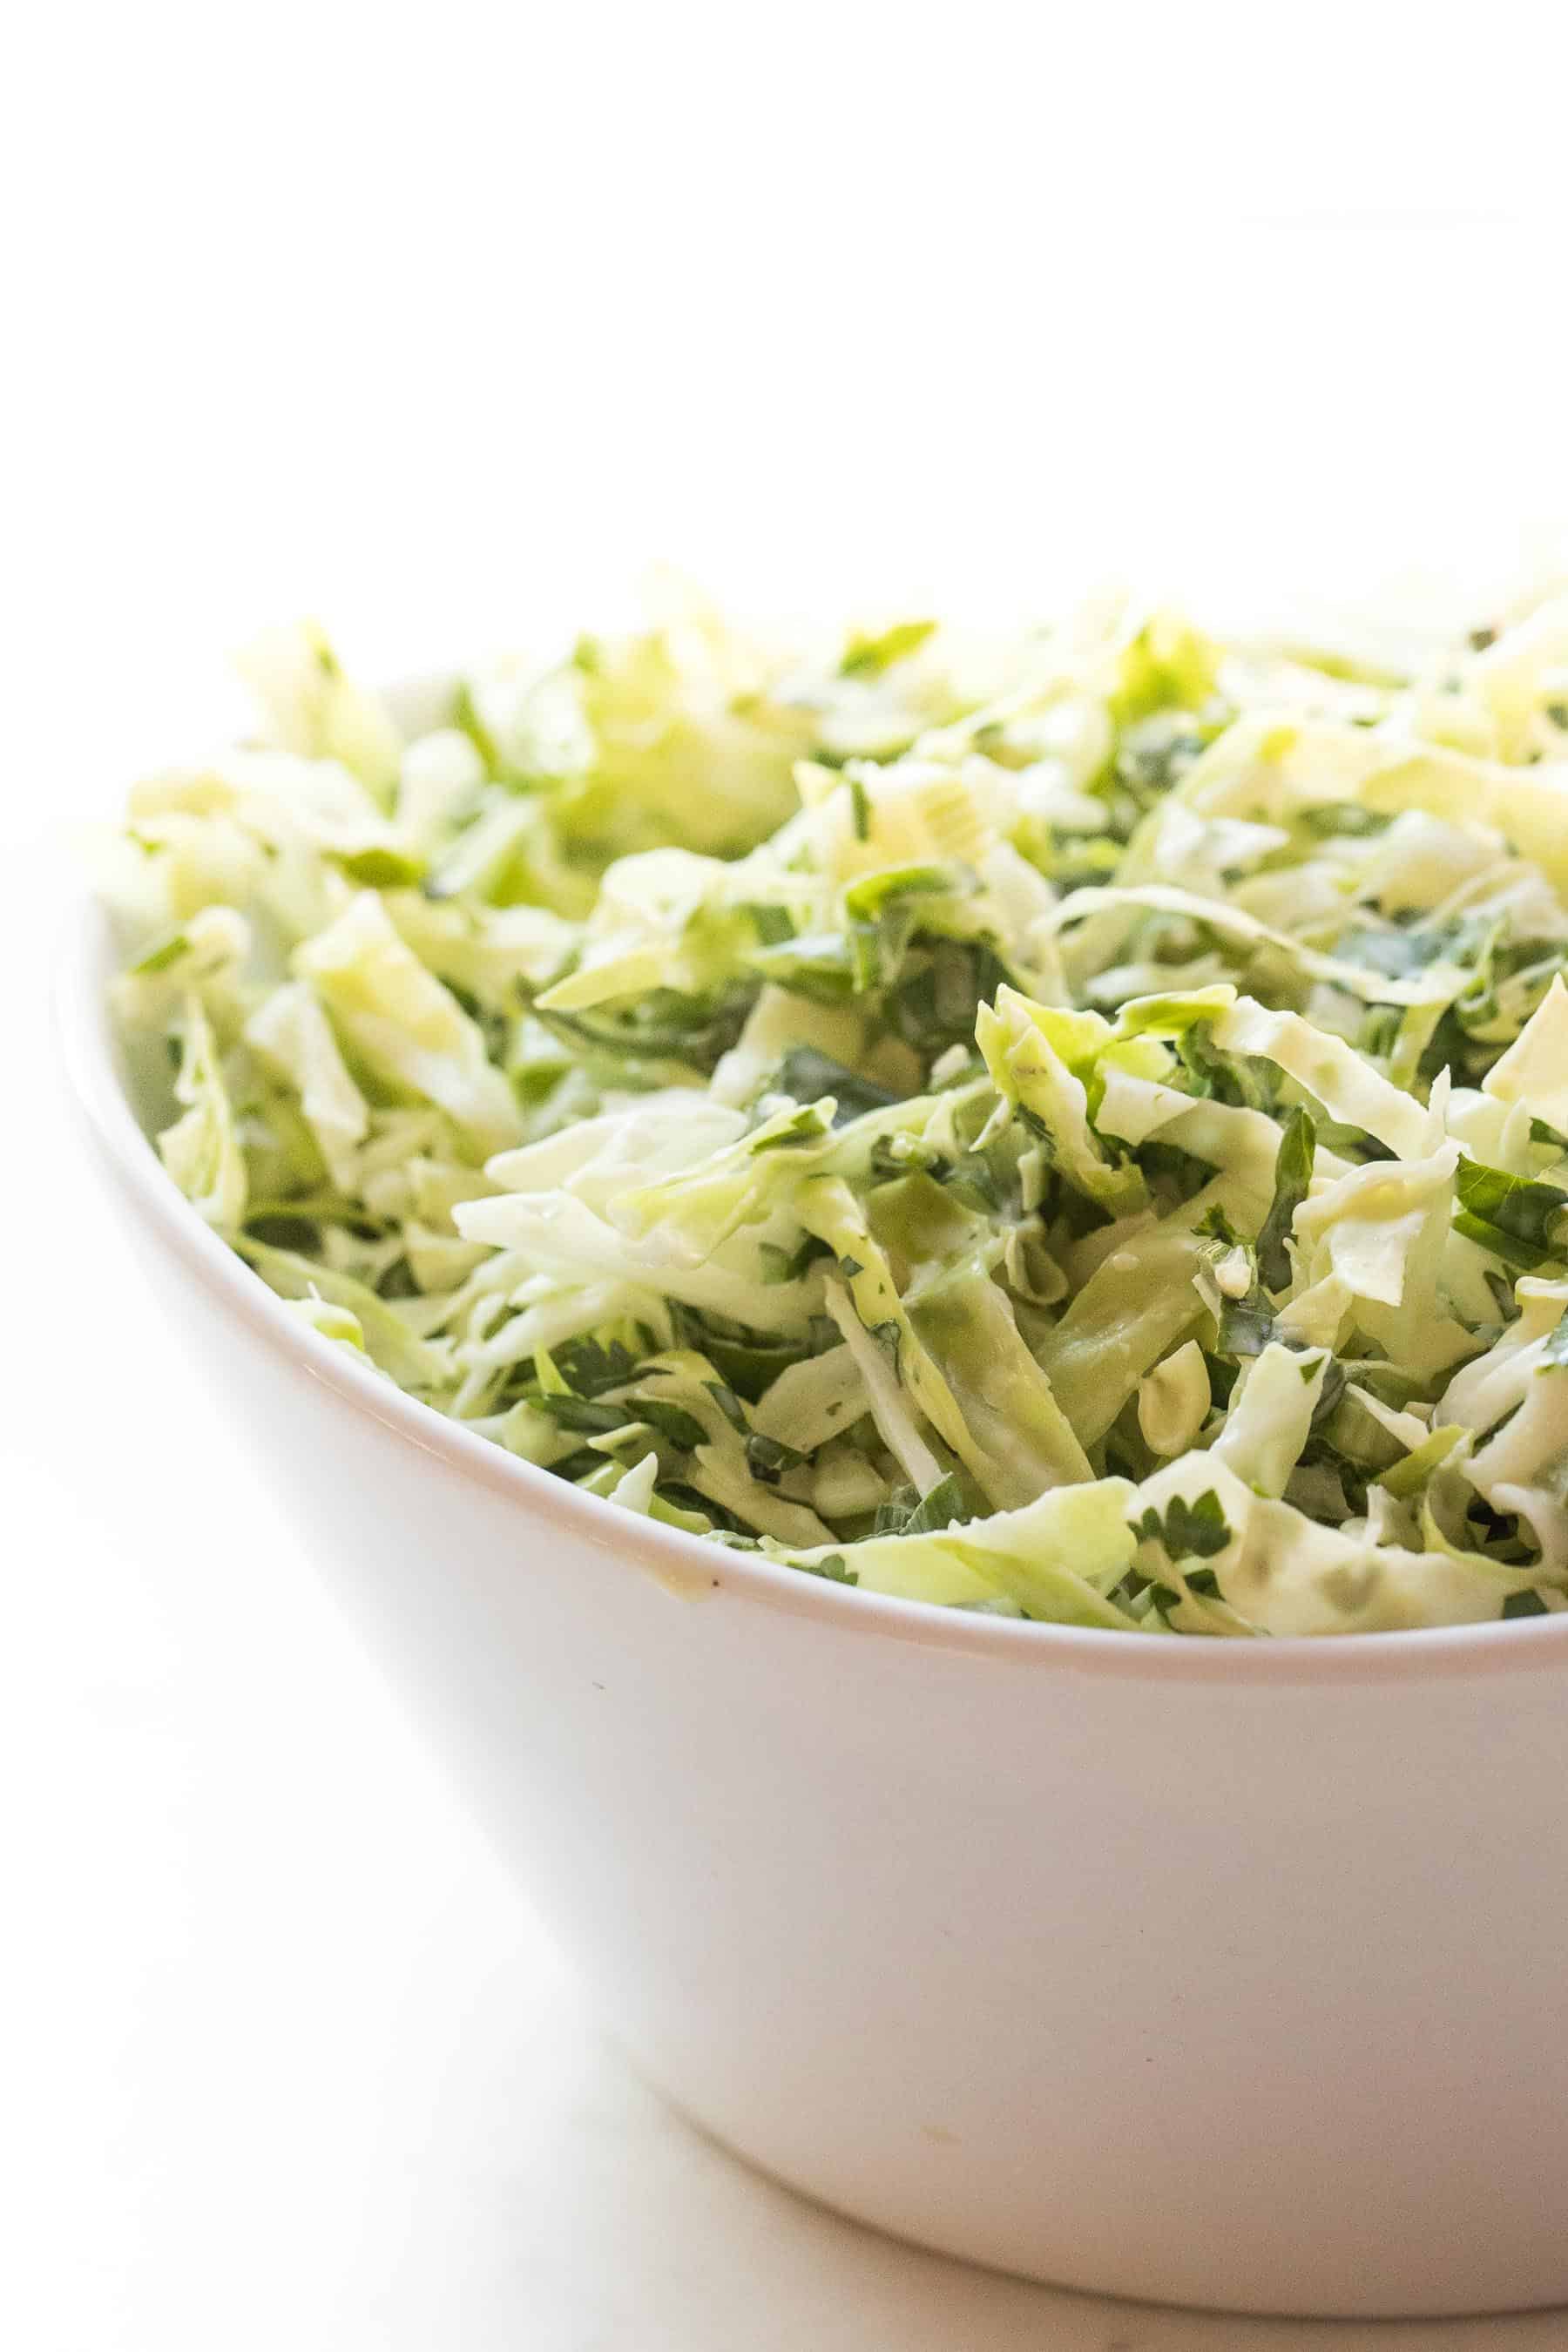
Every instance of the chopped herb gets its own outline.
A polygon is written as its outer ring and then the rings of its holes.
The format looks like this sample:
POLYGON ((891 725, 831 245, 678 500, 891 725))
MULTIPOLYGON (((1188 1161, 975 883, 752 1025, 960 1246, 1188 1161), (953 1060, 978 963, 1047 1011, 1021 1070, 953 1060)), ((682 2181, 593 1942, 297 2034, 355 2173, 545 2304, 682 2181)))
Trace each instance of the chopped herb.
POLYGON ((705 1381, 703 1385, 714 1399, 726 1420, 739 1432, 746 1432, 748 1424, 743 1407, 732 1389, 719 1381, 705 1381))
POLYGON ((813 1105, 823 1097, 832 1097, 836 1103, 835 1126, 870 1111, 890 1108, 901 1099, 895 1092, 862 1077, 812 1047, 796 1046, 791 1048, 778 1068, 773 1088, 803 1104, 813 1105))
POLYGON ((637 1416, 645 1421, 671 1445, 681 1451, 690 1452, 707 1442, 707 1433, 700 1421, 684 1409, 664 1401, 638 1397, 629 1401, 637 1416))
POLYGON ((1219 1314, 1216 1344, 1220 1354, 1237 1360, 1259 1355, 1276 1336, 1276 1315, 1260 1286, 1255 1283, 1247 1294, 1239 1299, 1224 1298, 1219 1314))
POLYGON ((1531 1272, 1554 1255, 1568 1210, 1568 1194, 1549 1184, 1528 1180, 1461 1158, 1456 1178, 1457 1213, 1453 1220, 1456 1230, 1484 1245, 1507 1263, 1531 1272))
POLYGON ((901 1331, 898 1320, 889 1318, 868 1328, 868 1335, 886 1357, 896 1376, 899 1370, 901 1342, 901 1331))
POLYGON ((951 897, 973 891, 976 878, 954 867, 937 866, 893 867, 872 874, 852 884, 845 893, 846 912, 851 922, 871 923, 891 906, 911 899, 951 897))
POLYGON ((189 939, 184 931, 178 931, 149 951, 129 968, 132 975, 139 977, 151 976, 168 969, 189 951, 189 939))
POLYGON ((1191 1557, 1210 1558, 1224 1550, 1233 1538, 1217 1494, 1211 1488, 1191 1505, 1180 1495, 1173 1498, 1163 1518, 1152 1507, 1130 1525, 1138 1539, 1160 1544, 1173 1563, 1191 1557))
POLYGON ((379 845, 351 852, 331 853, 345 875, 362 886, 380 889, 395 889, 417 885, 424 872, 423 860, 395 847, 379 845))
MULTIPOLYGON (((592 1336, 562 1345, 551 1353, 553 1375, 578 1395, 592 1398, 609 1389, 626 1385, 636 1376, 641 1358, 616 1338, 606 1345, 592 1336)), ((643 1353, 651 1352, 651 1333, 639 1333, 643 1353)))
POLYGON ((630 1421, 649 1418, 640 1402, 635 1407, 618 1403, 598 1402, 566 1392, 539 1392, 527 1398, 530 1404, 563 1428, 581 1434, 607 1434, 625 1427, 630 1421))
POLYGON ((1369 809, 1354 803, 1320 803, 1302 812, 1301 822, 1310 832, 1321 838, 1373 836, 1385 831, 1392 821, 1391 815, 1369 809))
POLYGON ((840 676, 847 677, 874 678, 919 650, 933 635, 939 624, 931 619, 899 623, 875 635, 852 635, 840 665, 840 676))
POLYGON ((1298 1107, 1289 1113, 1283 1129, 1277 1157, 1273 1201, 1256 1243, 1259 1279, 1266 1290, 1278 1293, 1287 1288, 1292 1276, 1288 1244, 1297 1209, 1308 1197, 1314 1166, 1317 1123, 1304 1108, 1298 1107))
POLYGON ((751 903, 742 909, 752 925, 760 944, 763 946, 775 946, 791 940, 794 935, 794 928, 787 911, 784 908, 763 903, 751 903))
POLYGON ((816 1259, 831 1253, 816 1236, 807 1234, 793 1252, 787 1252, 778 1245, 764 1242, 758 1244, 763 1283, 773 1286, 794 1282, 801 1278, 816 1259))
POLYGON ((754 1432, 748 1438, 745 1450, 748 1467, 753 1476, 762 1484, 776 1486, 784 1471, 802 1465, 809 1460, 808 1455, 779 1441, 754 1432))
POLYGON ((781 1126, 775 1126, 753 1138, 748 1147, 751 1155, 754 1157, 772 1152, 800 1149, 817 1142, 829 1129, 831 1122, 824 1118, 818 1103, 813 1102, 804 1106, 781 1126))
POLYGON ((832 1582, 853 1586, 858 1584, 858 1571, 850 1570, 842 1554, 832 1554, 814 1561, 802 1557, 796 1564, 809 1572, 832 1582))
POLYGON ((951 1474, 928 1491, 910 1515, 901 1532, 910 1535, 939 1531, 966 1516, 964 1494, 961 1479, 951 1474))
POLYGON ((552 1463, 550 1466, 553 1475, 574 1484, 586 1477, 601 1475, 606 1467, 604 1454, 591 1446, 584 1446, 552 1463))

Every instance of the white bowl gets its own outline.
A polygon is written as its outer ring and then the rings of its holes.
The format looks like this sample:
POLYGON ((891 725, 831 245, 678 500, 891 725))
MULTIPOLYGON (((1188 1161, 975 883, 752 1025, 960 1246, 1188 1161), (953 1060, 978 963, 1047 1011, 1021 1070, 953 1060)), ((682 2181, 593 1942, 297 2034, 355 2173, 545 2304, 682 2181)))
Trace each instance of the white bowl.
POLYGON ((1568 2300, 1568 2048, 1561 2001, 1568 1898, 1568 1618, 1321 1642, 1163 1640, 953 1613, 850 1591, 683 1536, 573 1490, 410 1399, 298 1323, 176 1194, 128 1107, 103 1004, 108 927, 89 913, 68 951, 61 994, 63 1046, 100 1162, 194 1365, 228 1397, 310 1548, 458 1771, 477 1809, 582 1971, 607 2023, 678 2105, 757 2165, 846 2213, 953 2254, 1089 2290, 1234 2309, 1316 2315, 1439 2315, 1568 2300))

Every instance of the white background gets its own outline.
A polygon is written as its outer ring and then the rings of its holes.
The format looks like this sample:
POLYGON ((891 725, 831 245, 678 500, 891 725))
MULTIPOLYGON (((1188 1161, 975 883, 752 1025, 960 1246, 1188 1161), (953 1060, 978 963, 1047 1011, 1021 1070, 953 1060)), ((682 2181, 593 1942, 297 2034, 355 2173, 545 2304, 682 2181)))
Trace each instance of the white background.
POLYGON ((56 1094, 41 987, 77 829, 143 761, 191 745, 224 713, 226 656, 268 621, 317 610, 357 664, 381 673, 615 615, 647 560, 664 557, 760 611, 876 609, 890 598, 1034 614, 1074 582, 1131 575, 1232 609, 1342 606, 1481 618, 1499 583, 1554 556, 1568 513, 1563 440, 1562 66, 1534 12, 1321 6, 1306 12, 858 8, 226 6, 31 11, 0 97, 10 356, 0 385, 9 743, 3 774, 6 1043, 0 1402, 0 1800, 6 1828, 0 2049, 0 2342, 45 2352, 1002 2352, 1008 2347, 1563 2346, 1568 2320, 1323 2331, 1103 2307, 895 2249, 742 2173, 660 2109, 595 2037, 548 1951, 315 1588, 103 1223, 56 1094))

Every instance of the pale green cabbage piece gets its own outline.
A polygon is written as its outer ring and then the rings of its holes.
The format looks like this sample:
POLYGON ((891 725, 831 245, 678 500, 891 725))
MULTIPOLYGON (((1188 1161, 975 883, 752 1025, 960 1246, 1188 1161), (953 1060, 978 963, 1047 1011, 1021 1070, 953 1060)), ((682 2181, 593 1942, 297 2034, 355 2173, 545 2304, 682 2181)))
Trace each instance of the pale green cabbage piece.
POLYGON ((511 1088, 488 1058, 482 1032, 404 941, 374 891, 358 895, 331 925, 295 950, 292 968, 315 992, 341 1028, 346 1044, 383 1082, 435 1104, 483 1151, 497 1151, 521 1136, 521 1123, 511 1088))
POLYGON ((242 1223, 247 1199, 247 1174, 234 1115, 211 1024, 198 997, 193 994, 185 999, 175 1097, 184 1111, 159 1138, 160 1151, 170 1173, 202 1217, 223 1231, 233 1232, 242 1223))

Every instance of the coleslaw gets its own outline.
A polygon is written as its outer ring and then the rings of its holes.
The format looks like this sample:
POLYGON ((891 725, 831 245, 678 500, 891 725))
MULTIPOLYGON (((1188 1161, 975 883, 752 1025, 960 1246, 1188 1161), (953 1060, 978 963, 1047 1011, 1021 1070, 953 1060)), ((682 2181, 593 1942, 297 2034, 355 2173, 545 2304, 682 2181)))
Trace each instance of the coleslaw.
POLYGON ((1568 1595, 1568 594, 1530 603, 1417 665, 1213 639, 1176 614, 1110 597, 1018 639, 972 641, 921 616, 839 636, 808 653, 758 645, 696 604, 637 636, 582 639, 563 661, 489 665, 456 686, 443 724, 407 737, 311 626, 278 633, 250 660, 267 739, 135 786, 106 881, 125 950, 113 998, 142 1105, 173 1181, 298 1316, 436 1409, 607 1502, 825 1579, 946 1606, 1130 1632, 1242 1638, 1389 1631, 1560 1612, 1568 1595))

